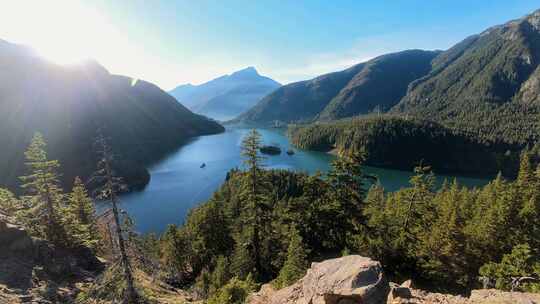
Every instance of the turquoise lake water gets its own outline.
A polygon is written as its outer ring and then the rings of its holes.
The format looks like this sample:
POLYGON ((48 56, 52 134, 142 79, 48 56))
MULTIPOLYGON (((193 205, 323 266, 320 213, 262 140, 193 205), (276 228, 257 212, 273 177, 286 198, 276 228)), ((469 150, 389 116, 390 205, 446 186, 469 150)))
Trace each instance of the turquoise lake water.
MULTIPOLYGON (((189 210, 196 205, 209 199, 213 193, 222 184, 228 171, 233 168, 242 166, 242 160, 240 156, 240 147, 243 137, 249 132, 248 128, 229 128, 224 133, 196 138, 149 169, 151 176, 150 184, 142 191, 128 194, 121 196, 121 208, 127 211, 135 221, 137 231, 144 233, 151 232, 161 233, 170 223, 181 224, 189 210), (205 168, 200 168, 202 163, 206 164, 205 168)), ((262 136, 264 144, 275 144, 280 146, 282 150, 281 155, 268 156, 264 162, 267 168, 277 168, 302 171, 312 173, 318 171, 327 171, 334 156, 324 153, 297 149, 291 146, 282 130, 276 129, 258 129, 262 136), (295 149, 295 154, 290 156, 285 153, 290 148, 295 149)), ((393 191, 407 185, 412 172, 370 167, 365 167, 366 172, 378 177, 381 183, 387 191, 393 191)), ((486 179, 455 177, 461 184, 469 186, 478 186, 487 183, 486 179)), ((436 176, 439 183, 455 176, 436 176)))

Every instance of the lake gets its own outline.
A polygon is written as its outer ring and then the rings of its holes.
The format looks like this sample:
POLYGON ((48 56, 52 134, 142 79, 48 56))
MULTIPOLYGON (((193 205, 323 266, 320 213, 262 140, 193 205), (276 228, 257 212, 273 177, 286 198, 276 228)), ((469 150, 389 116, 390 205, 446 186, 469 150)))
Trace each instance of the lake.
MULTIPOLYGON (((150 168, 151 180, 143 191, 131 193, 121 196, 121 208, 127 211, 135 221, 137 231, 144 233, 151 232, 161 233, 170 223, 181 224, 189 210, 196 205, 209 199, 213 193, 223 182, 228 171, 233 168, 242 166, 242 159, 240 155, 240 146, 243 138, 250 130, 246 128, 234 127, 228 127, 227 131, 221 134, 199 137, 194 139, 166 158, 150 168), (200 167, 205 162, 205 168, 200 167)), ((274 168, 303 171, 313 173, 319 170, 324 172, 328 170, 330 163, 334 156, 326 153, 302 150, 291 147, 283 130, 275 129, 258 129, 262 136, 263 144, 278 144, 282 150, 281 155, 267 156, 264 162, 267 168, 274 168), (294 149, 295 154, 290 156, 285 153, 290 148, 294 149)), ((412 172, 369 167, 365 167, 366 172, 377 176, 386 190, 393 191, 407 185, 412 172)), ((460 184, 471 186, 484 185, 488 180, 474 178, 456 177, 460 184)), ((437 180, 440 184, 446 179, 453 179, 454 176, 437 176, 437 180)))

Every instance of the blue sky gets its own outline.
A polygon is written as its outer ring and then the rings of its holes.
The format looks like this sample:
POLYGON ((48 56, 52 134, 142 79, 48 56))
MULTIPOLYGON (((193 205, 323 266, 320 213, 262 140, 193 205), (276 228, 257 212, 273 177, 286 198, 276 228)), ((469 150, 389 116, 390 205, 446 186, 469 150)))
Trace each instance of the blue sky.
POLYGON ((384 53, 413 48, 430 49, 446 49, 469 35, 480 32, 488 27, 520 17, 540 7, 540 2, 524 0, 467 0, 438 0, 426 1, 406 0, 370 1, 267 1, 209 1, 202 0, 180 1, 110 1, 106 0, 82 1, 71 0, 68 5, 66 1, 46 1, 47 5, 38 9, 32 19, 32 27, 28 26, 28 8, 37 4, 12 1, 11 9, 0 12, 0 38, 32 45, 52 60, 61 61, 68 58, 91 57, 99 61, 112 72, 136 77, 151 81, 168 90, 180 83, 198 83, 249 66, 255 66, 261 74, 267 75, 283 83, 307 79, 323 73, 339 70, 384 53))

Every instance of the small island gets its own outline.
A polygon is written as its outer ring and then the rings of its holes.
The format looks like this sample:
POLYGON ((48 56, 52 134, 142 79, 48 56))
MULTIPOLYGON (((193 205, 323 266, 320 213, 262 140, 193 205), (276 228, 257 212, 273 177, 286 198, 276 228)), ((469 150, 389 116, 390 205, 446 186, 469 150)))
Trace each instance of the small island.
POLYGON ((287 150, 287 155, 291 156, 295 154, 294 150, 292 149, 287 150))
POLYGON ((271 155, 277 155, 281 154, 281 151, 280 147, 271 145, 265 145, 260 148, 260 152, 264 154, 271 155))

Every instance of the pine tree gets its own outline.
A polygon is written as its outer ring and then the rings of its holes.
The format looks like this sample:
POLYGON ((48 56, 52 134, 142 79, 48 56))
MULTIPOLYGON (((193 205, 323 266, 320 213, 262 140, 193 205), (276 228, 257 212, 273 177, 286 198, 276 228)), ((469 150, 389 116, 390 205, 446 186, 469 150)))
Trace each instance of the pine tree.
POLYGON ((420 231, 418 236, 418 243, 416 247, 416 255, 421 257, 421 265, 427 276, 441 284, 447 284, 457 283, 463 286, 467 286, 473 278, 465 278, 468 270, 466 266, 464 237, 462 231, 464 224, 464 220, 461 214, 461 209, 460 204, 462 203, 461 192, 455 179, 451 186, 440 190, 434 198, 435 206, 435 211, 434 219, 429 228, 420 231))
POLYGON ((528 243, 534 248, 540 247, 540 222, 538 219, 540 215, 540 166, 538 166, 536 172, 532 171, 529 155, 525 153, 522 157, 520 165, 520 169, 516 183, 518 188, 521 204, 518 215, 519 219, 519 226, 515 233, 519 243, 528 243))
POLYGON ((94 205, 83 183, 79 177, 75 177, 74 184, 72 190, 68 197, 68 204, 66 208, 66 226, 69 227, 70 233, 76 240, 78 242, 94 250, 98 249, 99 239, 97 232, 97 226, 94 205))
POLYGON ((333 161, 330 171, 327 174, 327 181, 330 187, 325 203, 328 209, 332 208, 333 216, 332 220, 334 225, 330 231, 334 231, 334 238, 336 242, 334 249, 339 250, 354 244, 347 244, 349 235, 345 231, 356 233, 360 226, 366 223, 362 213, 362 205, 366 195, 366 180, 371 177, 363 173, 361 166, 364 157, 359 153, 350 153, 339 157, 333 161))
POLYGON ((46 151, 46 143, 43 137, 40 133, 36 133, 33 138, 30 145, 25 153, 26 161, 26 165, 30 174, 19 178, 24 183, 20 186, 24 189, 26 195, 22 198, 28 207, 27 213, 24 218, 29 229, 41 237, 58 244, 66 245, 66 235, 59 212, 63 198, 63 194, 59 182, 59 177, 58 170, 61 164, 56 160, 49 160, 46 151))
POLYGON ((252 244, 253 234, 250 227, 246 227, 238 232, 235 237, 235 245, 232 257, 231 265, 231 269, 234 274, 241 279, 245 279, 249 275, 254 273, 258 271, 255 263, 255 259, 253 255, 254 249, 252 244))
POLYGON ((433 197, 435 178, 429 167, 421 165, 415 168, 415 175, 411 177, 410 182, 412 187, 409 192, 404 195, 403 199, 407 206, 406 207, 402 229, 404 240, 411 237, 420 231, 432 222, 434 213, 432 209, 433 207, 431 201, 433 197))
POLYGON ((249 294, 253 292, 257 287, 251 275, 248 275, 245 280, 241 280, 236 277, 232 278, 228 283, 217 291, 215 295, 208 299, 207 304, 239 304, 244 303, 249 294))
POLYGON ((491 262, 482 266, 479 271, 480 275, 490 279, 495 280, 495 287, 499 289, 508 290, 512 290, 515 288, 520 288, 527 291, 532 291, 536 292, 540 291, 540 259, 528 244, 520 244, 513 247, 511 253, 504 255, 500 263, 491 262), (519 286, 519 279, 529 279, 524 282, 531 282, 528 284, 522 284, 525 286, 519 286))
POLYGON ((211 282, 209 291, 210 295, 214 293, 223 286, 230 280, 232 276, 230 272, 229 266, 229 262, 227 258, 223 256, 218 256, 215 267, 211 275, 211 282))
POLYGON ((7 215, 13 216, 14 215, 22 208, 22 206, 21 202, 17 199, 13 193, 6 189, 0 188, 0 211, 4 212, 7 215))
POLYGON ((304 245, 301 237, 296 229, 292 229, 291 236, 287 252, 287 258, 283 266, 280 271, 278 276, 274 284, 276 288, 280 289, 284 287, 288 286, 304 276, 305 272, 308 267, 307 251, 304 245))
POLYGON ((109 200, 112 206, 115 230, 115 237, 117 240, 120 253, 120 260, 123 270, 123 277, 126 284, 126 288, 124 292, 124 302, 129 304, 138 302, 138 296, 135 289, 131 265, 127 252, 126 244, 118 207, 119 200, 118 193, 124 186, 121 178, 115 175, 112 167, 114 159, 112 151, 106 139, 100 134, 97 139, 96 143, 98 147, 99 158, 98 165, 98 169, 94 175, 93 180, 101 185, 98 191, 98 198, 104 200, 109 200))
POLYGON ((187 271, 187 266, 189 266, 189 262, 187 254, 188 248, 188 244, 175 224, 169 224, 161 239, 161 263, 166 266, 167 271, 169 275, 175 276, 175 279, 182 280, 183 276, 187 271))
MULTIPOLYGON (((239 253, 248 249, 253 260, 255 273, 253 273, 256 280, 259 280, 264 273, 261 250, 262 244, 262 235, 267 232, 267 228, 269 223, 269 213, 268 198, 266 194, 266 187, 262 175, 262 162, 264 158, 260 156, 258 152, 261 146, 261 135, 253 128, 242 143, 242 155, 245 159, 244 162, 247 168, 247 182, 243 185, 242 194, 242 198, 244 206, 244 212, 243 216, 244 222, 247 227, 246 232, 250 233, 247 240, 243 239, 239 245, 239 253)), ((240 254, 245 258, 248 258, 245 254, 240 254)), ((246 261, 247 265, 252 262, 246 261)), ((241 239, 245 234, 240 235, 241 239)), ((237 259, 236 263, 241 263, 237 259)))

